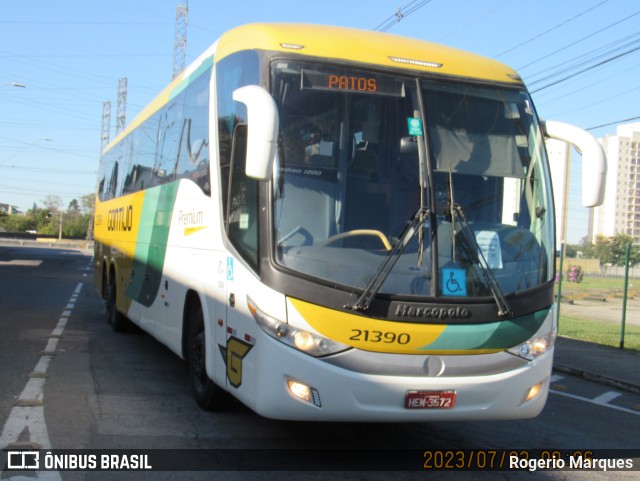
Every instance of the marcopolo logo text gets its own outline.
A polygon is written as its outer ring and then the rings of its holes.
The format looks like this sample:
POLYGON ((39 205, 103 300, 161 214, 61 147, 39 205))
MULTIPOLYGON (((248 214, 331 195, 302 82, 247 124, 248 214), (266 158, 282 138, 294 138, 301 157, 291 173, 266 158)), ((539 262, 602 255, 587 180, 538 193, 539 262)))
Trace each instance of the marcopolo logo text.
POLYGON ((422 319, 466 319, 472 316, 471 312, 469 309, 462 307, 427 307, 415 306, 404 304, 398 304, 396 308, 395 315, 401 317, 406 317, 422 319))

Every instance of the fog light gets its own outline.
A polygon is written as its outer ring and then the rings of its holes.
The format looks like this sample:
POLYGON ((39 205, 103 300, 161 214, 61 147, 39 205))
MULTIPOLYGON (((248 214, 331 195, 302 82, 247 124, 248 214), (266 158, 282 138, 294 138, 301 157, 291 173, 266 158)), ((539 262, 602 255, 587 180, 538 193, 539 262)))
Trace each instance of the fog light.
POLYGON ((320 398, 318 390, 305 384, 298 381, 291 379, 287 379, 287 385, 289 390, 292 395, 298 399, 311 403, 318 407, 322 407, 321 406, 320 398))
POLYGON ((293 395, 305 401, 309 402, 311 399, 311 395, 310 390, 308 386, 297 381, 289 380, 288 385, 289 389, 293 395))
POLYGON ((531 400, 534 398, 541 392, 543 384, 542 382, 541 382, 531 387, 528 393, 525 397, 523 401, 523 403, 531 400))

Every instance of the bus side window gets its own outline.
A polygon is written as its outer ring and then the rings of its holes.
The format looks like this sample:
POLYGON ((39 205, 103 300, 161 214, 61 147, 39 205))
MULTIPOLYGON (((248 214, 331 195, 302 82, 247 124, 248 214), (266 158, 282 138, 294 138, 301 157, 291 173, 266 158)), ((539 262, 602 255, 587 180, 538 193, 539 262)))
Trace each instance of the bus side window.
POLYGON ((239 124, 234 131, 232 142, 232 149, 231 164, 228 193, 226 222, 229 238, 234 245, 248 262, 257 269, 258 259, 258 181, 247 177, 245 170, 246 160, 247 134, 247 124, 239 124))
POLYGON ((242 86, 259 84, 258 56, 252 51, 243 51, 226 57, 216 64, 219 165, 222 208, 226 233, 230 241, 244 259, 256 270, 258 266, 258 182, 247 177, 245 172, 246 160, 247 112, 244 104, 234 101, 232 97, 233 91, 242 86))
POLYGON ((186 88, 183 109, 183 118, 181 130, 179 151, 177 160, 176 179, 188 179, 198 184, 205 194, 210 195, 211 191, 209 176, 210 165, 208 128, 209 124, 208 114, 209 100, 209 82, 211 71, 208 71, 186 88))
POLYGON ((158 146, 158 151, 156 155, 156 164, 154 169, 155 179, 155 185, 164 184, 174 180, 182 130, 182 123, 180 120, 182 105, 182 95, 180 95, 173 104, 170 104, 160 117, 160 126, 158 146))

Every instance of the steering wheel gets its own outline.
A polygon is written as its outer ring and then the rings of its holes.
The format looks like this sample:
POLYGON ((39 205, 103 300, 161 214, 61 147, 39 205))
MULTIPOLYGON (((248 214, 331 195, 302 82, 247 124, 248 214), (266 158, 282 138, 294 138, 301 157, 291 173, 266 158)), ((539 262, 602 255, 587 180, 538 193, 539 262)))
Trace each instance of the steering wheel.
POLYGON ((385 234, 378 230, 372 229, 357 229, 337 234, 326 239, 319 244, 321 246, 326 246, 331 244, 340 239, 358 236, 373 236, 378 237, 384 246, 387 251, 391 251, 392 246, 389 240, 385 234))

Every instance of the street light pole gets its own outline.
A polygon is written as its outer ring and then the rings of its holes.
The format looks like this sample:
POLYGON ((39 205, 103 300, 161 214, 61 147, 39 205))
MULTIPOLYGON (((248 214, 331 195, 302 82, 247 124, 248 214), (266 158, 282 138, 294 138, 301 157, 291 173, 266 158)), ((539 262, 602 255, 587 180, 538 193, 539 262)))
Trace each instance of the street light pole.
POLYGON ((3 83, 0 83, 0 87, 7 86, 12 86, 20 88, 26 88, 26 86, 27 85, 16 82, 7 82, 3 83))

